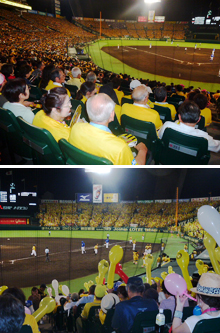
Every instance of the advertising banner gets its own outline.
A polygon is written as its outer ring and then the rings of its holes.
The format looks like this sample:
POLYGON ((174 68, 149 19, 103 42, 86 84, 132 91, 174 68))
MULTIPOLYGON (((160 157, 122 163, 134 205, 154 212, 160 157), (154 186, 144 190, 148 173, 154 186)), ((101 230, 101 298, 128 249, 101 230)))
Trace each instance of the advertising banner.
POLYGON ((138 16, 138 22, 147 22, 147 17, 143 16, 138 16))
POLYGON ((77 193, 77 202, 92 202, 92 193, 77 193))
POLYGON ((210 200, 214 201, 215 200, 220 200, 220 196, 216 196, 214 197, 210 197, 210 200))
POLYGON ((118 203, 118 197, 119 199, 118 193, 104 193, 104 202, 114 203, 118 203))
POLYGON ((5 225, 12 224, 26 224, 26 218, 0 218, 0 224, 7 224, 5 225))
POLYGON ((148 17, 148 21, 149 23, 153 23, 155 20, 155 10, 150 10, 152 11, 149 11, 148 17))
POLYGON ((93 187, 93 203, 102 203, 102 185, 100 185, 94 184, 93 187))
POLYGON ((155 22, 160 23, 164 23, 165 21, 165 16, 155 16, 155 22))
POLYGON ((203 197, 205 198, 193 198, 192 197, 191 202, 200 202, 207 201, 210 199, 207 197, 203 197))

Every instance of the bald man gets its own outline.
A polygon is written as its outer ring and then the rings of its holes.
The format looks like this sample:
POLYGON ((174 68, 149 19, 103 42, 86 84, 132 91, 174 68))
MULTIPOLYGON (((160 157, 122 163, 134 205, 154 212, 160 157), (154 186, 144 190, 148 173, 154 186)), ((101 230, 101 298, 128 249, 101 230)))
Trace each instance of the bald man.
POLYGON ((121 138, 115 136, 108 127, 109 122, 113 121, 115 104, 109 96, 103 93, 100 93, 88 99, 86 104, 87 112, 91 123, 76 123, 72 128, 69 139, 69 142, 76 147, 86 152, 97 156, 106 158, 111 161, 115 165, 135 165, 133 164, 145 165, 146 161, 147 148, 143 143, 139 143, 135 148, 139 151, 135 159, 133 156, 131 150, 125 141, 121 138))
POLYGON ((147 105, 149 95, 147 87, 145 85, 141 85, 139 86, 133 90, 132 95, 134 102, 133 104, 126 104, 128 103, 123 104, 121 114, 122 115, 124 114, 130 117, 135 119, 154 123, 157 131, 161 128, 162 124, 159 114, 156 110, 151 109, 148 104, 147 105))

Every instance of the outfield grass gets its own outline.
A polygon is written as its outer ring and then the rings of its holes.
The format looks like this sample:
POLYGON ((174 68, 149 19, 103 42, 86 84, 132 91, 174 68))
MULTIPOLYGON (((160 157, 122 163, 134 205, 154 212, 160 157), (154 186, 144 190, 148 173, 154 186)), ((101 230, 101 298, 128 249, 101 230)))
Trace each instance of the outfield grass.
MULTIPOLYGON (((184 245, 187 242, 181 239, 176 235, 171 236, 171 234, 165 233, 160 233, 146 232, 144 241, 142 241, 142 236, 143 232, 132 232, 112 231, 108 234, 110 234, 110 239, 126 241, 130 236, 138 242, 151 243, 161 243, 161 239, 167 243, 165 251, 170 257, 174 258, 179 249, 183 249, 184 245)), ((50 237, 48 231, 42 230, 35 230, 31 231, 27 230, 23 231, 7 231, 1 231, 0 237, 5 238, 21 237, 19 238, 34 237, 39 238, 44 237, 67 238, 102 239, 102 240, 106 238, 107 232, 105 231, 51 231, 51 235, 50 237)), ((62 285, 67 285, 70 289, 71 292, 78 291, 84 287, 84 282, 91 280, 95 283, 95 278, 98 274, 98 268, 97 273, 77 279, 65 281, 57 281, 62 285)), ((145 268, 141 267, 142 263, 142 259, 139 259, 138 265, 134 265, 132 261, 127 262, 123 264, 123 269, 125 273, 129 276, 137 275, 145 273, 145 268)), ((27 298, 31 293, 31 288, 22 288, 27 298)), ((156 268, 156 260, 159 253, 153 253, 154 261, 152 268, 156 268)), ((189 252, 192 252, 193 249, 191 245, 189 247, 189 252)), ((118 275, 115 275, 115 280, 119 279, 118 275)), ((109 258, 102 258, 107 260, 109 258)))
MULTIPOLYGON (((219 88, 219 84, 215 83, 211 83, 192 81, 175 78, 166 77, 154 74, 152 74, 140 71, 125 64, 119 60, 102 51, 102 47, 115 46, 147 46, 151 44, 155 46, 164 46, 168 47, 170 46, 174 47, 178 45, 180 47, 194 47, 195 43, 191 42, 191 43, 183 41, 181 42, 173 42, 171 45, 171 42, 156 41, 142 40, 123 40, 119 39, 117 40, 100 40, 92 44, 88 47, 87 51, 91 56, 95 64, 109 71, 116 73, 125 73, 131 76, 131 77, 140 78, 165 82, 166 84, 170 84, 172 81, 175 85, 178 84, 183 84, 187 87, 188 86, 200 87, 209 91, 215 91, 219 88)), ((202 43, 200 47, 197 42, 197 47, 201 48, 220 49, 220 44, 214 44, 202 43)))

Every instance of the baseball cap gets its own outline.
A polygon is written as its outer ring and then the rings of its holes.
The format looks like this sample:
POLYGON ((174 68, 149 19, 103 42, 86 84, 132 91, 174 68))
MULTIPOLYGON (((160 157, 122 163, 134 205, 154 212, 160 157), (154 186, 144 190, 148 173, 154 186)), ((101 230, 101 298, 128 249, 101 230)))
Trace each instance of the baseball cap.
POLYGON ((46 284, 42 284, 41 283, 40 288, 47 288, 46 284))
POLYGON ((130 87, 131 91, 132 90, 136 88, 141 85, 141 82, 138 80, 133 80, 132 82, 131 80, 130 87))
POLYGON ((97 285, 95 289, 95 296, 99 298, 103 298, 105 295, 106 291, 106 287, 103 285, 97 285))

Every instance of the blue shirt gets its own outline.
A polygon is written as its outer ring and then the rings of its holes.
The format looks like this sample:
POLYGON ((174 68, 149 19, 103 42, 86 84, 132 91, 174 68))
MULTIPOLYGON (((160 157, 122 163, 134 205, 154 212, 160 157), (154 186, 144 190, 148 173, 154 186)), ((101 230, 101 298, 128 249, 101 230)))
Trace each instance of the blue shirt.
POLYGON ((109 239, 105 239, 107 240, 104 242, 109 243, 109 239))
POLYGON ((89 303, 94 301, 94 295, 87 295, 89 296, 84 296, 79 300, 76 302, 75 306, 78 306, 80 304, 84 304, 89 303))
POLYGON ((81 247, 85 247, 85 243, 83 241, 81 247))
POLYGON ((158 310, 158 306, 154 299, 145 299, 140 296, 136 296, 126 301, 119 302, 116 306, 115 311, 112 322, 112 327, 115 329, 119 329, 121 333, 128 333, 131 329, 133 325, 136 315, 140 312, 149 311, 153 311, 158 310))
POLYGON ((110 129, 107 127, 103 125, 94 123, 92 122, 90 122, 90 126, 91 125, 98 128, 107 132, 112 133, 110 129))

